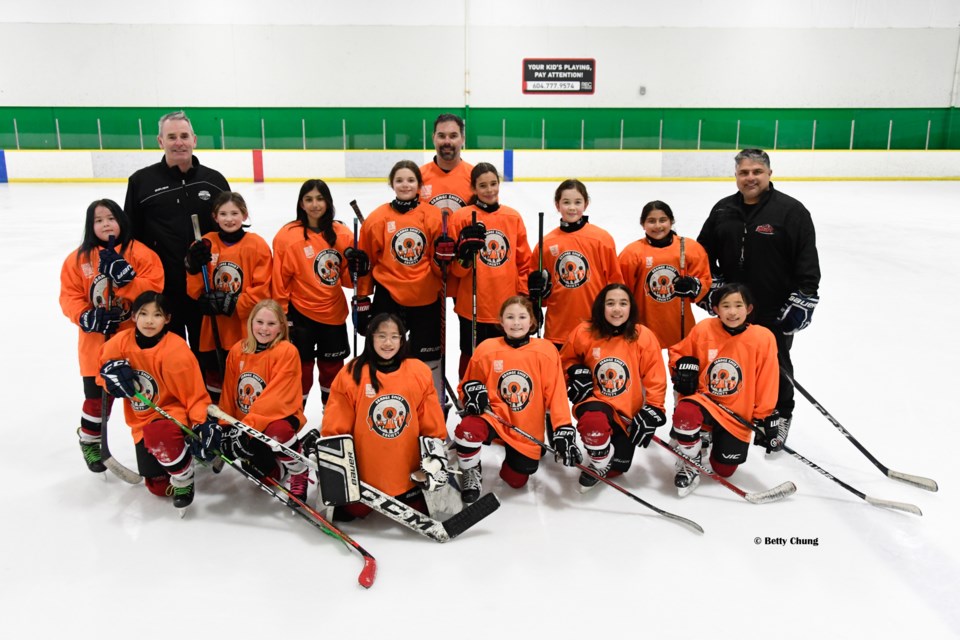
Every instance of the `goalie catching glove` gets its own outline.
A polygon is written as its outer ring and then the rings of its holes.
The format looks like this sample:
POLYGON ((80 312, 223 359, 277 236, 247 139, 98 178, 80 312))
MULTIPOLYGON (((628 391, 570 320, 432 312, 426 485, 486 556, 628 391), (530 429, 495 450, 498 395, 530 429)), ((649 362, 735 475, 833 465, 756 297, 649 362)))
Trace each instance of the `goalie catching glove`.
POLYGON ((426 476, 422 487, 429 491, 434 491, 446 485, 449 478, 450 468, 443 441, 439 438, 422 436, 419 438, 421 455, 420 468, 426 476))

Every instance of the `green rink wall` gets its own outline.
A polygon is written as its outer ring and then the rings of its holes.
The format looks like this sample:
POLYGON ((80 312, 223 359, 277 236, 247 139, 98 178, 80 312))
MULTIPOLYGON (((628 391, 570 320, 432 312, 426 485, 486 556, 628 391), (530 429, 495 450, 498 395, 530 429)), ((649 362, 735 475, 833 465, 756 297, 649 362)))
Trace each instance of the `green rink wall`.
MULTIPOLYGON (((605 108, 239 108, 184 107, 192 121, 202 149, 414 150, 431 148, 432 121, 440 112, 450 111, 465 118, 467 148, 479 149, 613 150, 618 149, 720 150, 750 147, 790 150, 821 149, 884 150, 960 149, 960 115, 957 108, 851 109, 629 109, 605 108)), ((0 149, 155 149, 158 117, 180 106, 160 108, 114 107, 0 107, 0 149)))

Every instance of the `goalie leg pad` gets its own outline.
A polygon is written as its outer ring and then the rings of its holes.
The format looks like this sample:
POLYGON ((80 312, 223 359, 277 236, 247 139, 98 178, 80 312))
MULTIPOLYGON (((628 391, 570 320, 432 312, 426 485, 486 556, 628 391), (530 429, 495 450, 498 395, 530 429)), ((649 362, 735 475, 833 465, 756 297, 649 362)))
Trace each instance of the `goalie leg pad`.
MULTIPOLYGON (((359 502, 361 490, 353 439, 351 434, 324 438, 317 441, 317 477, 321 503, 327 506, 341 506, 359 502)), ((362 517, 360 514, 353 517, 362 517)))

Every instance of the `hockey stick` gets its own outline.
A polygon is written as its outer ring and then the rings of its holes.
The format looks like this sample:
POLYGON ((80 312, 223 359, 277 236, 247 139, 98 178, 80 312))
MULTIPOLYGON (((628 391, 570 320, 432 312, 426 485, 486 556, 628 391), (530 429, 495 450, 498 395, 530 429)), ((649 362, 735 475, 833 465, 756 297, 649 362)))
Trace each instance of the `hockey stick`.
MULTIPOLYGON (((499 508, 500 502, 493 493, 486 494, 479 500, 443 522, 438 521, 403 503, 361 480, 360 485, 361 503, 418 533, 441 543, 453 539, 499 508)), ((279 451, 302 462, 315 471, 319 468, 318 462, 290 448, 248 425, 244 424, 223 411, 216 405, 210 404, 207 413, 238 428, 249 436, 266 444, 274 451, 279 451)), ((325 460, 325 454, 321 450, 318 454, 319 461, 325 460)))
MULTIPOLYGON (((538 272, 542 274, 543 268, 543 255, 544 249, 543 245, 544 227, 544 212, 540 211, 538 214, 538 272)), ((542 335, 543 326, 545 323, 545 314, 542 308, 543 306, 542 287, 537 299, 537 308, 541 316, 542 320, 539 324, 537 331, 537 336, 539 339, 542 335)))
MULTIPOLYGON (((681 277, 685 277, 685 238, 681 236, 679 238, 679 247, 680 251, 679 260, 679 265, 681 277)), ((679 297, 680 307, 680 335, 681 341, 685 336, 685 298, 679 297)))
MULTIPOLYGON (((351 276, 353 283, 352 317, 353 329, 353 357, 356 358, 358 351, 357 345, 358 341, 358 332, 357 328, 358 314, 357 309, 358 285, 357 281, 359 276, 358 272, 351 270, 351 276)), ((355 251, 358 249, 358 240, 359 220, 355 218, 353 226, 353 247, 355 251)), ((350 203, 355 206, 355 200, 350 203)))
POLYGON ((462 404, 459 399, 458 395, 453 387, 444 375, 444 384, 448 394, 458 414, 463 415, 464 409, 462 404))
POLYGON ((932 479, 920 476, 899 472, 891 469, 884 465, 878 460, 817 401, 807 390, 796 381, 791 374, 781 367, 781 372, 800 393, 834 426, 869 460, 889 478, 915 486, 919 488, 934 492, 938 491, 938 484, 932 479))
MULTIPOLYGON (((324 518, 317 512, 270 478, 260 477, 244 468, 243 465, 231 459, 218 450, 214 450, 215 455, 236 470, 263 490, 268 493, 326 534, 338 539, 346 545, 355 549, 364 558, 364 566, 358 579, 359 584, 365 588, 371 587, 375 579, 377 567, 375 558, 355 541, 324 518), (281 497, 275 488, 279 488, 300 508, 295 508, 281 497)), ((160 415, 175 424, 183 431, 186 438, 194 440, 197 436, 192 430, 138 391, 135 397, 142 403, 150 407, 160 415)))
MULTIPOLYGON (((444 261, 441 267, 440 321, 440 375, 445 383, 446 375, 446 335, 447 279, 448 265, 444 261)), ((448 228, 448 209, 444 208, 441 213, 442 221, 442 236, 447 238, 448 228)), ((440 384, 439 397, 441 408, 446 410, 447 404, 447 398, 445 384, 440 384)))
MULTIPOLYGON (((475 251, 472 261, 472 305, 471 328, 471 354, 476 350, 477 342, 477 255, 475 251)), ((471 212, 471 223, 474 227, 477 223, 477 219, 476 208, 471 212)))
MULTIPOLYGON (((861 499, 874 506, 907 512, 921 517, 922 513, 919 508, 912 504, 883 500, 870 497, 834 476, 813 462, 803 456, 785 444, 783 450, 827 478, 835 482, 861 499)), ((720 408, 723 412, 729 415, 741 425, 762 436, 760 429, 747 421, 729 408, 715 401, 704 393, 698 393, 696 397, 705 399, 715 406, 720 408)))
POLYGON ((364 217, 360 210, 356 200, 352 200, 349 204, 353 210, 357 219, 359 220, 360 224, 363 224, 365 221, 364 217))
MULTIPOLYGON (((225 367, 225 362, 217 319, 215 315, 210 317, 210 319, 213 335, 215 351, 222 386, 225 367)), ((202 235, 200 229, 198 215, 192 213, 191 218, 195 241, 202 241, 202 235)), ((209 281, 208 267, 204 263, 201 267, 205 293, 209 295, 211 292, 211 285, 209 281)))
MULTIPOLYGON (((668 512, 653 505, 588 467, 579 463, 574 463, 576 468, 598 480, 608 485, 637 502, 666 518, 676 521, 702 534, 704 530, 700 525, 693 521, 678 515, 668 512)), ((519 428, 503 419, 488 408, 485 413, 497 420, 500 424, 550 452, 556 453, 555 449, 519 428)))

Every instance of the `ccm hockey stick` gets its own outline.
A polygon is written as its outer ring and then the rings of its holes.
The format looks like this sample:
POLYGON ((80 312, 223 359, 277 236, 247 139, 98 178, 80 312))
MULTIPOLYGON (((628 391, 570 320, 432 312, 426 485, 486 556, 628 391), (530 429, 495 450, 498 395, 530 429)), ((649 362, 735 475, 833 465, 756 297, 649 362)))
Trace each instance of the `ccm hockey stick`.
MULTIPOLYGON (((911 504, 873 498, 856 489, 850 485, 837 478, 813 462, 803 456, 788 446, 784 444, 783 450, 822 475, 838 484, 861 499, 874 506, 901 511, 921 516, 922 512, 919 508, 911 504)), ((760 429, 756 427, 727 407, 715 401, 704 393, 698 393, 697 398, 703 398, 729 415, 741 425, 756 433, 760 433, 760 429)))
MULTIPOLYGON (((442 543, 455 538, 498 509, 500 505, 499 499, 492 493, 486 494, 479 500, 443 522, 436 520, 405 504, 361 480, 360 485, 360 499, 363 504, 421 535, 442 543)), ((249 436, 266 444, 274 451, 281 451, 286 455, 299 460, 315 471, 319 469, 318 462, 288 447, 227 414, 216 405, 210 404, 207 413, 238 428, 249 436)), ((322 462, 325 455, 321 450, 317 455, 322 462)))
MULTIPOLYGON (((704 533, 703 528, 694 521, 666 511, 653 505, 632 493, 618 484, 599 474, 589 467, 576 462, 575 467, 583 472, 608 485, 625 495, 662 516, 677 522, 699 533, 704 533)), ((491 416, 502 425, 550 452, 556 453, 552 447, 503 419, 488 408, 484 414, 491 416)))
MULTIPOLYGON (((320 514, 298 499, 271 478, 267 478, 251 472, 244 468, 242 464, 227 457, 218 450, 214 450, 215 455, 236 470, 262 490, 269 494, 327 535, 335 538, 357 551, 364 558, 364 566, 358 578, 359 584, 365 588, 371 587, 375 579, 377 567, 375 558, 351 538, 328 521, 320 514), (277 489, 283 492, 296 504, 297 508, 283 499, 277 489)), ((187 439, 195 439, 196 435, 192 430, 142 394, 137 392, 136 398, 179 427, 187 439)))
POLYGON ((915 486, 919 488, 934 492, 938 491, 938 485, 933 479, 892 470, 878 460, 848 431, 802 386, 795 380, 791 374, 781 367, 781 372, 800 393, 834 426, 872 463, 889 478, 915 486))

